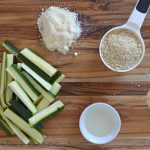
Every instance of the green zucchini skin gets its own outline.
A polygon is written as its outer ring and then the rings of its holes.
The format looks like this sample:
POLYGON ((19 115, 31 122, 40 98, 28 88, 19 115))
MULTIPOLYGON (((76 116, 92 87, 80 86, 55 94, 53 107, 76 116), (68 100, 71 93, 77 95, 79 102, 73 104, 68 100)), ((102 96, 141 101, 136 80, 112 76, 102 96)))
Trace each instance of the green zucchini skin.
POLYGON ((2 45, 3 45, 3 47, 7 49, 9 52, 14 54, 20 61, 24 63, 28 66, 34 71, 38 74, 45 80, 48 82, 50 82, 51 78, 49 75, 48 75, 37 66, 34 64, 24 56, 20 53, 20 52, 10 41, 6 40, 7 41, 4 41, 2 45))
POLYGON ((8 50, 8 51, 16 56, 19 56, 17 55, 21 52, 10 42, 11 41, 5 40, 2 44, 3 47, 8 50))
MULTIPOLYGON (((11 110, 15 111, 19 116, 21 116, 27 123, 28 121, 28 120, 31 116, 32 118, 32 114, 27 108, 24 104, 19 101, 18 101, 15 99, 14 98, 11 102, 11 108, 10 106, 11 110)), ((39 123, 35 125, 34 128, 41 132, 42 128, 43 128, 43 124, 41 123, 39 123)))
POLYGON ((16 113, 17 112, 23 119, 27 121, 28 119, 29 118, 33 115, 32 114, 27 108, 24 104, 23 106, 23 102, 22 104, 21 102, 16 100, 17 99, 12 99, 11 104, 12 109, 13 107, 13 111, 14 109, 16 113))
POLYGON ((0 117, 0 128, 9 136, 13 136, 14 135, 5 121, 0 117))
POLYGON ((50 82, 52 84, 63 74, 59 71, 57 71, 51 79, 50 82))

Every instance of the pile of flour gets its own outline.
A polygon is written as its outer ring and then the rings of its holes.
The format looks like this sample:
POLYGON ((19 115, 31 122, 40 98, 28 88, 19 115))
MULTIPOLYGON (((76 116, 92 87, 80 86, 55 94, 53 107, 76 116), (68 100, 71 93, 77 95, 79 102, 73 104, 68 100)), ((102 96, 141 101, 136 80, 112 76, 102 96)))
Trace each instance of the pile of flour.
POLYGON ((39 17, 37 22, 40 33, 41 33, 42 39, 45 45, 48 49, 52 51, 57 50, 64 54, 66 54, 71 46, 73 42, 75 42, 80 36, 82 31, 80 23, 78 19, 78 14, 70 11, 66 8, 52 7, 54 6, 47 8, 44 12, 43 10, 41 14, 39 17))

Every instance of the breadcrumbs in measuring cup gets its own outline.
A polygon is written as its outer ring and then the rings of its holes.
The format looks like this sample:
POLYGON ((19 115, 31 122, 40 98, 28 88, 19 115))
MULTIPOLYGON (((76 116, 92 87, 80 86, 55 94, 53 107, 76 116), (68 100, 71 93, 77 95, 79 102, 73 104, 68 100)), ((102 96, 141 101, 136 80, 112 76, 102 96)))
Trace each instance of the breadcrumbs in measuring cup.
POLYGON ((104 39, 102 43, 102 48, 101 53, 102 51, 102 56, 106 63, 112 68, 116 70, 127 70, 134 67, 140 60, 142 56, 143 52, 143 46, 140 40, 136 34, 131 31, 124 29, 118 29, 109 33, 104 39))

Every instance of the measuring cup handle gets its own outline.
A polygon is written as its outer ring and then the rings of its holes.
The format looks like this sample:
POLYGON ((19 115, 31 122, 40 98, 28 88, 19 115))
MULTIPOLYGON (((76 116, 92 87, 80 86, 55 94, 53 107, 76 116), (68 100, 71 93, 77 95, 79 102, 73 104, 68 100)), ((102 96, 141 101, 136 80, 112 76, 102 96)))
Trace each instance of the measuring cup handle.
POLYGON ((132 13, 129 19, 128 20, 127 24, 129 24, 135 26, 140 30, 141 27, 143 23, 149 8, 150 4, 150 0, 139 0, 132 13))

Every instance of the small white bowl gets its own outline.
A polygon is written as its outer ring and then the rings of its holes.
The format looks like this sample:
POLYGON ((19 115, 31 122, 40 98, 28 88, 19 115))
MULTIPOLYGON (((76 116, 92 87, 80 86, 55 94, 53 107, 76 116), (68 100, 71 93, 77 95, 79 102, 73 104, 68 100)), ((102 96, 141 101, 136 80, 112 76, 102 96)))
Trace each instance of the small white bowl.
MULTIPOLYGON (((87 107, 82 113, 80 117, 79 124, 80 130, 84 138, 88 141, 94 144, 105 144, 111 141, 116 138, 120 130, 121 126, 121 120, 119 115, 117 111, 111 106, 107 104, 103 103, 96 103, 94 104, 93 104, 87 107), (106 111, 111 114, 113 121, 114 121, 113 126, 111 132, 104 136, 95 136, 88 131, 86 124, 86 120, 88 116, 92 109, 93 110, 95 109, 102 109, 106 111)), ((98 113, 97 115, 99 115, 98 113)))

